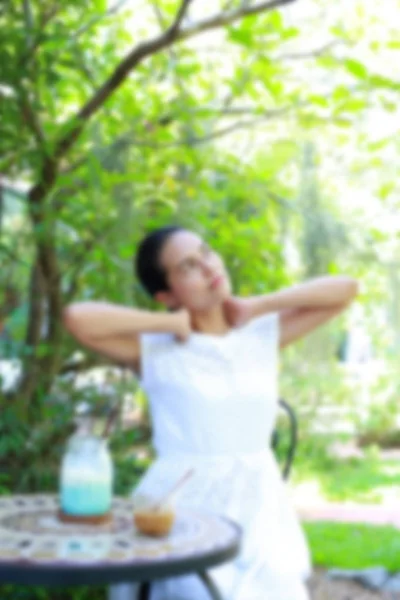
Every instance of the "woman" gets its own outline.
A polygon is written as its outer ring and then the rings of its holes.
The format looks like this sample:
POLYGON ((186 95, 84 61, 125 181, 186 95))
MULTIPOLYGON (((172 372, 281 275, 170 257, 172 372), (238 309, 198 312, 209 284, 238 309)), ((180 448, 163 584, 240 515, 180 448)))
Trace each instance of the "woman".
MULTIPOLYGON (((164 305, 166 312, 152 312, 97 302, 76 303, 65 310, 65 326, 84 345, 136 370, 149 397, 153 423, 153 439, 158 458, 138 487, 141 493, 160 493, 189 468, 194 467, 194 475, 182 491, 181 503, 222 513, 241 524, 244 531, 243 547, 239 557, 229 565, 214 569, 213 574, 226 600, 303 600, 308 598, 304 582, 310 572, 308 552, 301 529, 286 496, 286 491, 268 442, 274 425, 277 408, 278 350, 301 338, 343 311, 357 294, 357 283, 347 276, 322 277, 294 287, 263 296, 240 299, 232 296, 229 277, 222 259, 195 233, 176 227, 166 227, 153 232, 140 244, 136 259, 137 276, 151 296, 164 305)), ((206 596, 201 583, 193 576, 158 583, 151 600, 203 600, 206 596)))

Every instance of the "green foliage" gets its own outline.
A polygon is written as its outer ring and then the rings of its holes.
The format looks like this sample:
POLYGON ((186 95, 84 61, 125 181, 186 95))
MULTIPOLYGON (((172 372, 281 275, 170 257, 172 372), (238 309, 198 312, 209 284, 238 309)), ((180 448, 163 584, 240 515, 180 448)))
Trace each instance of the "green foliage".
POLYGON ((311 550, 313 564, 328 568, 361 569, 376 566, 381 566, 392 572, 398 572, 400 568, 400 537, 397 529, 387 526, 372 526, 368 525, 322 522, 320 523, 305 523, 304 526, 311 550))
POLYGON ((315 432, 321 425, 327 432, 332 426, 332 417, 335 421, 334 425, 339 425, 345 420, 352 425, 358 422, 358 406, 361 396, 359 384, 348 379, 343 366, 332 358, 335 348, 333 344, 335 337, 317 333, 294 348, 285 352, 281 374, 281 394, 295 409, 298 415, 300 434, 302 441, 315 432), (303 359, 298 359, 301 352, 303 359))
POLYGON ((0 586, 0 593, 2 598, 11 598, 14 600, 98 600, 106 600, 107 596, 107 590, 103 587, 90 587, 58 588, 49 588, 25 586, 0 586))
MULTIPOLYGON (((26 195, 7 188, 0 203, 0 322, 5 319, 13 344, 0 346, 2 354, 23 360, 23 377, 14 394, 4 394, 0 399, 0 493, 57 490, 59 465, 66 440, 71 432, 76 406, 83 400, 96 409, 101 427, 110 408, 127 392, 114 383, 114 395, 101 394, 95 389, 75 389, 73 380, 60 378, 77 346, 65 335, 50 337, 49 326, 60 325, 60 314, 55 314, 48 290, 55 291, 62 306, 76 298, 92 298, 153 307, 132 276, 132 256, 145 230, 173 221, 195 229, 208 238, 226 259, 237 294, 264 293, 307 275, 346 270, 365 278, 369 302, 386 302, 386 278, 373 262, 377 256, 374 247, 392 238, 374 222, 367 230, 357 217, 342 214, 336 198, 339 191, 323 167, 332 150, 367 149, 363 157, 353 151, 349 168, 353 177, 378 169, 375 197, 390 203, 396 195, 396 174, 390 171, 384 149, 397 142, 374 140, 357 131, 371 104, 392 112, 397 105, 398 83, 351 54, 351 38, 360 39, 369 28, 349 11, 345 19, 322 25, 316 18, 287 19, 284 11, 255 15, 229 25, 208 47, 184 41, 141 62, 90 118, 79 122, 84 128, 61 158, 54 156, 61 141, 79 124, 75 114, 91 100, 133 45, 145 41, 173 20, 179 2, 163 0, 134 13, 109 11, 109 2, 5 2, 0 7, 1 120, 0 127, 0 172, 5 176, 46 190, 34 207, 26 195), (346 51, 335 52, 335 44, 309 58, 310 39, 323 29, 333 42, 347 41, 346 51), (57 276, 46 271, 43 289, 35 269, 44 247, 57 276), (32 344, 24 344, 28 333, 37 326, 39 333, 32 344), (11 282, 18 302, 10 303, 5 291, 11 282), (286 257, 293 248, 300 264, 294 267, 286 257), (29 318, 29 310, 39 298, 35 319, 29 318), (313 156, 306 160, 311 141, 313 156)), ((327 452, 328 439, 316 443, 309 435, 320 407, 335 405, 353 411, 359 389, 345 378, 334 358, 338 345, 337 328, 315 337, 284 356, 282 394, 299 411, 301 439, 294 477, 319 477, 326 494, 335 497, 378 498, 372 487, 397 483, 398 473, 384 474, 385 466, 370 455, 368 461, 337 464, 327 452)), ((116 465, 116 493, 127 495, 151 460, 151 452, 139 459, 150 438, 146 419, 141 427, 124 428, 119 422, 110 445, 116 465)), ((339 555, 359 557, 358 567, 370 559, 356 549, 372 547, 364 529, 350 540, 344 530, 328 545, 318 526, 307 525, 315 559, 322 564, 336 564, 339 555)), ((363 435, 379 434, 394 425, 398 375, 391 371, 372 390, 379 400, 359 427, 363 435)), ((105 598, 105 589, 50 591, 10 587, 0 589, 2 598, 80 600, 105 598)), ((398 287, 392 276, 392 307, 396 306, 398 287)), ((395 54, 397 31, 388 45, 395 54)), ((381 534, 395 556, 391 537, 381 534)), ((212 6, 213 13, 227 3, 222 1, 212 6)), ((379 330, 372 310, 370 322, 379 330)))
POLYGON ((333 443, 338 441, 338 436, 314 436, 300 443, 296 457, 293 479, 296 487, 311 484, 317 487, 319 493, 324 500, 334 502, 355 502, 363 504, 381 504, 388 495, 392 498, 400 495, 396 491, 400 482, 400 468, 396 461, 382 457, 377 446, 370 446, 358 455, 350 458, 342 458, 336 455, 332 449, 333 443))
MULTIPOLYGON (((60 306, 77 298, 106 298, 110 301, 151 306, 132 275, 132 256, 144 231, 172 221, 195 229, 208 238, 227 260, 236 293, 246 295, 275 289, 303 275, 337 271, 357 261, 357 273, 369 275, 374 299, 382 297, 382 286, 358 256, 370 250, 370 238, 362 233, 355 251, 343 251, 344 244, 355 239, 346 226, 333 199, 336 191, 320 185, 316 170, 322 158, 318 143, 325 135, 344 149, 348 133, 331 132, 343 119, 347 127, 364 114, 369 97, 368 85, 395 92, 395 81, 375 75, 368 65, 345 53, 341 62, 329 47, 304 64, 300 48, 308 48, 309 34, 319 25, 306 19, 296 28, 282 10, 252 16, 226 26, 213 49, 187 41, 148 56, 88 119, 78 120, 83 129, 64 153, 62 143, 79 123, 75 114, 93 98, 133 45, 148 39, 173 19, 178 2, 164 0, 141 14, 108 12, 108 4, 102 0, 83 6, 78 1, 53 5, 33 0, 20 4, 9 1, 0 9, 2 80, 0 90, 2 105, 0 171, 7 177, 28 183, 28 190, 40 189, 39 201, 9 189, 0 221, 0 318, 4 318, 15 343, 6 352, 23 360, 23 377, 15 392, 1 397, 0 441, 1 491, 53 490, 57 487, 58 467, 65 440, 71 432, 75 406, 83 400, 106 410, 115 399, 76 389, 59 378, 76 347, 69 337, 60 333, 60 306), (15 307, 6 302, 4 289, 11 280, 19 298, 15 307), (287 254, 292 247, 301 263, 299 269, 288 263, 287 254), (315 137, 312 160, 307 162, 306 153, 315 137), (321 79, 330 81, 326 91, 320 86, 321 79), (30 318, 28 309, 35 307, 36 317, 30 318), (25 345, 28 332, 34 341, 25 345)), ((283 395, 301 409, 302 440, 310 428, 316 408, 326 404, 351 405, 354 390, 344 381, 339 368, 329 362, 310 368, 316 356, 334 356, 335 334, 330 332, 289 354, 283 369, 283 395)), ((112 446, 118 465, 117 491, 125 494, 146 465, 131 461, 130 445, 141 443, 148 432, 116 431, 112 446)), ((350 36, 342 27, 331 23, 326 31, 339 41, 350 36)), ((395 190, 384 182, 379 188, 380 197, 390 198, 395 190)), ((379 242, 375 225, 370 236, 379 242)), ((379 143, 372 152, 382 152, 379 143)))
MULTIPOLYGON (((278 285, 286 278, 276 224, 280 209, 265 197, 265 175, 260 168, 254 175, 233 153, 217 150, 213 154, 201 147, 201 141, 213 137, 220 124, 231 126, 236 114, 223 123, 222 108, 253 96, 249 114, 260 112, 253 91, 240 85, 246 70, 239 67, 224 82, 231 89, 229 101, 208 75, 209 63, 185 43, 174 53, 153 54, 109 100, 85 127, 75 144, 56 167, 55 184, 40 201, 41 222, 31 221, 30 201, 21 196, 21 210, 11 213, 8 202, 2 242, 7 262, 6 280, 11 278, 18 292, 17 306, 9 306, 0 295, 8 332, 14 340, 7 353, 24 360, 23 397, 20 389, 1 400, 8 409, 2 412, 0 459, 6 465, 3 485, 15 491, 51 490, 57 487, 58 467, 64 443, 71 432, 75 405, 81 401, 97 404, 100 400, 52 378, 70 358, 74 346, 66 336, 50 340, 48 325, 61 317, 44 311, 49 308, 48 285, 43 286, 34 321, 28 311, 39 291, 34 264, 38 248, 44 247, 60 275, 57 293, 64 304, 75 297, 104 298, 117 302, 148 304, 132 278, 132 256, 143 231, 172 220, 194 227, 209 237, 219 236, 217 246, 226 257, 238 292, 263 291, 267 285, 278 285), (34 345, 23 345, 28 331, 39 330, 34 345), (247 257, 256 254, 256 268, 252 267, 247 257)), ((121 15, 107 16, 104 2, 92 3, 88 10, 71 4, 50 8, 34 1, 0 13, 0 24, 6 35, 0 54, 0 61, 6 65, 2 81, 5 91, 0 170, 8 176, 26 180, 34 186, 54 167, 48 162, 59 142, 77 125, 74 116, 111 72, 133 41, 121 15)), ((271 47, 285 41, 278 34, 286 28, 281 17, 271 16, 258 25, 258 33, 271 47)), ((118 490, 126 491, 138 475, 132 469, 132 480, 125 451, 119 448, 121 481, 117 483, 118 490)), ((257 80, 273 76, 277 80, 283 69, 259 61, 257 80)), ((159 8, 169 20, 177 3, 165 2, 159 8)), ((268 100, 268 107, 279 106, 281 97, 276 95, 268 100)), ((274 163, 271 159, 268 174, 274 186, 274 163)), ((143 22, 144 37, 155 17, 143 22)))
POLYGON ((384 367, 371 383, 368 387, 368 392, 369 400, 365 412, 357 421, 358 436, 361 443, 365 445, 372 443, 376 443, 384 447, 400 447, 400 426, 398 415, 400 381, 398 372, 397 359, 387 359, 384 367))

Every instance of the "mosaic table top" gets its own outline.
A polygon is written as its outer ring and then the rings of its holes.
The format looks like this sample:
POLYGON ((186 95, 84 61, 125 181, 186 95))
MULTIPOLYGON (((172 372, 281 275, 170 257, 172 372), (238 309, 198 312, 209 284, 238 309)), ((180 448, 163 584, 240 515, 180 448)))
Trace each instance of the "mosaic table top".
POLYGON ((163 538, 152 538, 141 535, 134 527, 132 512, 132 503, 131 499, 115 498, 113 502, 111 523, 104 525, 86 525, 66 524, 59 521, 57 514, 59 507, 57 495, 22 495, 20 496, 0 497, 0 568, 18 564, 59 566, 110 565, 124 565, 139 566, 145 564, 189 559, 203 556, 209 553, 222 551, 238 543, 239 534, 235 525, 216 515, 187 510, 180 510, 177 515, 176 522, 170 534, 163 538))

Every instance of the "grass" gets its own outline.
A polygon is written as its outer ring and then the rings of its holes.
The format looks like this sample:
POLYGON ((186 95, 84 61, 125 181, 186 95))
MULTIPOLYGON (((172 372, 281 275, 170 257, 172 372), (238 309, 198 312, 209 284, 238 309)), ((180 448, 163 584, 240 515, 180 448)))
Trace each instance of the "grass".
POLYGON ((385 458, 376 446, 372 446, 366 449, 363 457, 357 458, 341 459, 328 454, 326 440, 312 441, 302 448, 300 444, 292 480, 295 488, 305 483, 314 483, 313 487, 318 489, 322 498, 329 501, 338 502, 349 500, 360 503, 381 503, 387 498, 400 502, 400 462, 385 458))
MULTIPOLYGON (((378 447, 372 446, 364 450, 364 455, 359 458, 340 458, 333 456, 327 451, 331 441, 325 436, 303 440, 299 445, 293 474, 291 480, 294 495, 309 494, 312 501, 318 500, 318 495, 321 501, 342 502, 349 501, 358 503, 387 504, 396 505, 400 500, 400 461, 388 460, 378 447)), ((400 531, 390 526, 328 522, 308 522, 303 524, 310 545, 313 565, 328 568, 360 569, 375 566, 382 566, 393 572, 400 571, 400 531)))
MULTIPOLYGON (((337 458, 327 451, 331 440, 322 437, 303 441, 299 445, 292 481, 292 485, 295 496, 308 488, 315 502, 317 493, 322 501, 367 503, 378 504, 391 502, 392 506, 400 501, 400 462, 388 459, 376 446, 368 447, 361 458, 337 458)), ((308 522, 303 524, 310 545, 313 565, 328 568, 360 569, 375 566, 382 566, 392 572, 400 571, 400 531, 390 526, 328 522, 308 522)))
POLYGON ((375 566, 382 566, 392 572, 400 571, 400 531, 390 526, 374 526, 355 524, 345 524, 325 522, 305 523, 304 527, 309 543, 314 565, 329 568, 337 568, 360 569, 375 566))
POLYGON ((21 585, 15 586, 7 585, 9 586, 0 586, 0 596, 1 600, 106 600, 107 596, 107 588, 88 587, 58 588, 47 588, 36 586, 25 586, 21 585))

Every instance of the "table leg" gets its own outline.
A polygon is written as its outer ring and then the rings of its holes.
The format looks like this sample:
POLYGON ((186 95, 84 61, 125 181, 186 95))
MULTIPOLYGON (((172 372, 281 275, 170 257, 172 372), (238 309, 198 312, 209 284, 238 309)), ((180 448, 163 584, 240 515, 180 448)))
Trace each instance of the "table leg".
POLYGON ((219 591, 211 577, 209 576, 207 572, 203 571, 205 572, 199 572, 198 575, 204 584, 212 599, 213 600, 223 600, 223 599, 219 591))
POLYGON ((138 594, 138 599, 136 600, 150 600, 151 585, 149 582, 145 582, 140 584, 138 594))
POLYGON ((139 600, 139 592, 140 584, 134 583, 123 583, 119 584, 111 585, 108 590, 108 600, 139 600))

